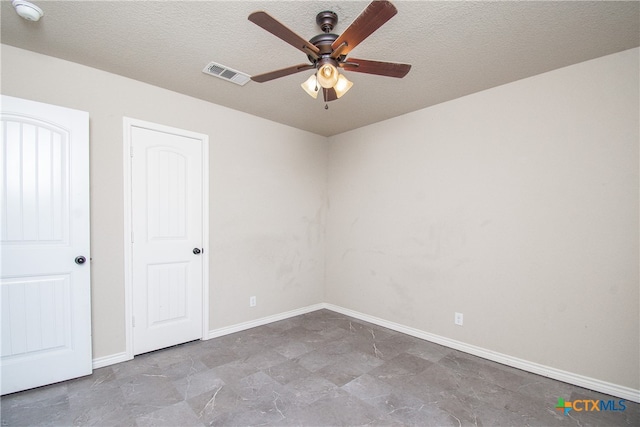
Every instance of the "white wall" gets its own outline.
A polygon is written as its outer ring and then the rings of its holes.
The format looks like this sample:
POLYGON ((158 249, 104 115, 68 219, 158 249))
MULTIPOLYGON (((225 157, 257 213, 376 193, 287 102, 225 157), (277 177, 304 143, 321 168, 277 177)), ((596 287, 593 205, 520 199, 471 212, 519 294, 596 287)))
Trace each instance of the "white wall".
POLYGON ((92 298, 94 359, 125 352, 123 201, 123 115, 210 135, 210 328, 214 329, 279 313, 322 302, 322 291, 324 276, 324 233, 327 148, 325 138, 119 76, 65 61, 8 46, 2 45, 2 93, 9 95, 87 111, 90 115, 92 256, 92 298), (257 296, 258 306, 250 309, 248 304, 250 295, 257 296))
POLYGON ((639 236, 639 89, 638 48, 505 85, 331 138, 329 165, 326 302, 499 353, 635 389, 640 389, 639 236), (464 313, 464 327, 454 326, 454 312, 464 313))

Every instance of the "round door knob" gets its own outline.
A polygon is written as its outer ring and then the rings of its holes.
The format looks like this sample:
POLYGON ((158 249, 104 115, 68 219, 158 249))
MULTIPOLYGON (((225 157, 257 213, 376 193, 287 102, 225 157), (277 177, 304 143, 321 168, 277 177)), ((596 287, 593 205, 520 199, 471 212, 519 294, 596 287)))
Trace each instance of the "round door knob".
POLYGON ((194 248, 193 251, 193 253, 197 255, 201 253, 201 250, 198 248, 194 248))
POLYGON ((86 262, 86 258, 83 256, 79 256, 75 258, 75 263, 79 265, 81 265, 85 263, 86 262))

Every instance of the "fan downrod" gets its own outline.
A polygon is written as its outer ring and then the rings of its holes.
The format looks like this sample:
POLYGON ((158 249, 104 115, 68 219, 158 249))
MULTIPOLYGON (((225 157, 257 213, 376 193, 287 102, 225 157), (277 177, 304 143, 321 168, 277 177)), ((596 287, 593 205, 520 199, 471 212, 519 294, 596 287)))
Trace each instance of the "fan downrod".
MULTIPOLYGON (((317 14, 316 18, 316 22, 323 32, 310 39, 309 42, 319 49, 320 56, 330 55, 333 51, 332 44, 338 37, 338 35, 331 32, 338 21, 338 17, 336 13, 331 11, 324 11, 317 14)), ((314 63, 317 58, 314 59, 310 56, 309 59, 314 63)))
POLYGON ((316 21, 317 24, 321 29, 324 33, 330 33, 338 22, 338 17, 336 13, 331 11, 324 11, 317 14, 316 21))

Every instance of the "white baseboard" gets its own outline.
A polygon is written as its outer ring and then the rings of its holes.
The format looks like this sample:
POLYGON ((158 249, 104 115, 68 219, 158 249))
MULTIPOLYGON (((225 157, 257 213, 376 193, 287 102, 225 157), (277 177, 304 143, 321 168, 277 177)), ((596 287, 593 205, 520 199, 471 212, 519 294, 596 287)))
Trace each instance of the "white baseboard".
POLYGON ((127 361, 132 359, 133 357, 126 352, 118 353, 112 355, 101 357, 93 359, 92 363, 93 369, 96 369, 123 362, 127 361))
POLYGON ((457 350, 529 372, 547 377, 631 401, 640 403, 640 390, 603 381, 521 359, 437 335, 372 316, 331 304, 323 303, 323 308, 409 335, 457 350))
MULTIPOLYGON (((207 336, 203 337, 203 341, 256 327, 315 311, 325 308, 322 303, 313 305, 266 317, 209 331, 207 336)), ((133 359, 133 355, 125 351, 124 352, 93 359, 92 363, 93 369, 96 369, 123 362, 133 359)))
MULTIPOLYGON (((327 309, 333 311, 383 327, 457 350, 529 372, 635 402, 640 403, 640 390, 630 388, 532 362, 454 340, 400 324, 327 303, 321 303, 294 310, 212 330, 210 330, 206 339, 214 338, 249 329, 322 309, 327 309)), ((108 356, 93 359, 93 368, 95 369, 130 360, 132 356, 126 352, 122 352, 108 356)))
POLYGON ((321 303, 282 313, 261 318, 233 325, 212 330, 209 331, 208 339, 222 336, 271 323, 293 317, 315 311, 319 310, 324 308, 324 304, 321 303))

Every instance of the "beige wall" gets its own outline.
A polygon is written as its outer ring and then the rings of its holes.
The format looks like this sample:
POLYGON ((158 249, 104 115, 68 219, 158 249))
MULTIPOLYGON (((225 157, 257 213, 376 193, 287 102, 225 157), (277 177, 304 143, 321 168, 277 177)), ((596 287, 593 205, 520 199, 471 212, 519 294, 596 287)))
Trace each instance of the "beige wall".
POLYGON ((119 76, 65 61, 2 45, 2 94, 88 111, 90 115, 92 258, 92 299, 94 358, 125 352, 124 304, 123 173, 123 115, 210 135, 210 328, 214 329, 322 302, 324 273, 324 233, 327 148, 325 138, 119 76), (257 296, 258 305, 254 308, 247 306, 251 295, 257 296))
POLYGON ((324 301, 493 351, 624 386, 639 389, 639 190, 638 48, 506 85, 327 139, 132 80, 38 54, 2 45, 2 93, 88 111, 91 118, 92 296, 93 300, 94 358, 124 352, 122 117, 127 116, 210 135, 211 330, 324 301), (453 326, 453 312, 465 313, 464 327, 453 326), (258 307, 249 309, 248 296, 258 296, 258 307))
POLYGON ((548 366, 636 389, 640 388, 639 309, 639 89, 638 48, 505 85, 331 138, 329 165, 326 302, 448 338, 548 366), (464 327, 454 326, 454 312, 464 313, 464 327))

